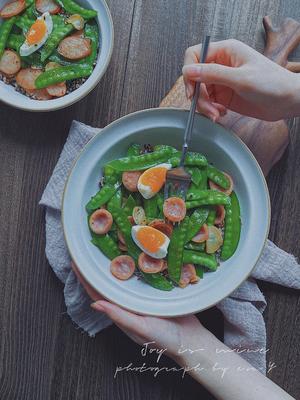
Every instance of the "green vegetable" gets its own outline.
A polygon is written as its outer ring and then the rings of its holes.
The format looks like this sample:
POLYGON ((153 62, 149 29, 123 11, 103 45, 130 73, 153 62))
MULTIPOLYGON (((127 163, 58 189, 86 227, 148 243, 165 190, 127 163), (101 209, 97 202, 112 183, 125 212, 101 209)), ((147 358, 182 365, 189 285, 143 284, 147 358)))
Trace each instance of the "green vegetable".
POLYGON ((201 279, 203 278, 204 274, 205 270, 204 272, 204 267, 200 266, 201 265, 196 265, 195 267, 197 276, 201 279))
POLYGON ((136 156, 140 155, 141 145, 139 144, 134 144, 130 145, 130 146, 127 151, 127 155, 128 157, 135 156, 136 156))
POLYGON ((53 29, 55 29, 60 26, 64 26, 65 25, 65 21, 63 17, 60 15, 51 15, 52 20, 53 24, 53 29))
POLYGON ((85 26, 85 37, 91 40, 91 51, 90 55, 80 61, 79 63, 87 64, 88 65, 93 66, 96 61, 98 49, 99 47, 99 33, 98 28, 96 24, 92 24, 88 23, 85 26))
POLYGON ((214 225, 214 224, 216 217, 216 209, 214 208, 210 208, 209 213, 207 220, 207 225, 214 225))
POLYGON ((107 209, 110 213, 113 208, 121 208, 122 196, 122 192, 120 188, 119 188, 110 199, 107 204, 107 209))
POLYGON ((74 66, 77 63, 74 61, 68 60, 61 56, 57 51, 58 50, 54 50, 50 56, 48 58, 49 61, 57 63, 63 66, 67 66, 72 65, 74 66))
POLYGON ((191 175, 191 181, 197 186, 201 183, 202 179, 202 175, 201 170, 197 167, 188 167, 186 168, 187 172, 191 175))
POLYGON ((174 228, 171 238, 168 250, 168 270, 170 279, 175 282, 178 283, 180 279, 181 275, 181 270, 183 262, 183 251, 187 233, 189 228, 189 217, 185 217, 185 218, 179 225, 174 228))
POLYGON ((6 45, 8 48, 16 50, 18 53, 19 51, 19 50, 24 41, 24 37, 22 35, 16 34, 11 33, 8 37, 6 45))
POLYGON ((205 245, 204 243, 200 243, 188 242, 189 243, 185 244, 184 248, 188 250, 192 250, 201 252, 205 251, 205 245))
MULTIPOLYGON (((73 25, 71 24, 65 24, 60 26, 58 26, 54 29, 43 47, 41 51, 41 61, 45 61, 57 47, 62 39, 71 33, 74 29, 73 25)), ((53 70, 48 71, 46 72, 55 71, 55 69, 54 68, 53 70)), ((72 78, 70 79, 74 79, 76 78, 72 78)), ((53 83, 57 83, 59 82, 55 82, 53 83)), ((58 81, 61 82, 63 81, 58 81)), ((51 82, 50 85, 52 84, 51 82)))
POLYGON ((194 237, 199 231, 202 226, 205 222, 207 218, 209 213, 207 209, 205 208, 197 208, 190 217, 189 225, 188 230, 185 241, 185 243, 187 243, 193 239, 194 237))
POLYGON ((58 83, 78 78, 87 77, 91 75, 94 67, 82 65, 71 65, 69 66, 64 66, 55 68, 42 73, 35 81, 36 88, 41 89, 49 86, 58 83))
POLYGON ((144 199, 144 208, 147 220, 148 219, 152 219, 157 218, 158 212, 157 213, 158 205, 158 198, 156 194, 155 196, 150 199, 144 199))
POLYGON ((230 201, 230 197, 220 192, 212 190, 210 194, 206 197, 205 198, 192 201, 187 201, 186 204, 186 208, 189 209, 194 208, 205 205, 229 205, 231 200, 230 201))
POLYGON ((121 252, 118 247, 114 240, 113 240, 109 234, 101 235, 96 235, 95 233, 91 232, 92 238, 91 242, 100 249, 103 254, 111 260, 120 255, 121 255, 121 252))
POLYGON ((205 167, 198 170, 201 172, 201 180, 198 185, 199 190, 203 190, 207 189, 208 185, 207 168, 208 167, 205 167))
POLYGON ((169 291, 173 289, 173 287, 172 283, 167 280, 164 276, 159 273, 153 274, 147 274, 141 271, 140 272, 141 274, 146 283, 147 283, 153 287, 160 290, 169 291))
POLYGON ((240 212, 240 208, 238 199, 234 191, 231 195, 231 203, 225 207, 225 221, 224 242, 222 247, 221 256, 221 260, 226 260, 230 258, 235 252, 239 242, 240 236, 241 227, 240 212))
POLYGON ((117 208, 112 208, 110 211, 113 217, 113 219, 121 233, 123 234, 128 251, 128 253, 135 261, 137 263, 138 258, 141 252, 140 250, 134 242, 131 236, 131 228, 132 228, 131 224, 128 219, 126 214, 123 209, 117 208))
POLYGON ((211 192, 211 190, 204 189, 200 189, 192 183, 189 188, 187 193, 186 198, 189 201, 198 200, 206 198, 211 192))
POLYGON ((107 184, 102 187, 90 200, 87 204, 86 206, 86 210, 89 214, 99 208, 110 200, 117 190, 118 189, 118 185, 109 185, 107 184))
MULTIPOLYGON (((185 159, 185 163, 183 163, 187 166, 200 166, 202 167, 207 165, 207 160, 205 156, 201 154, 194 152, 188 152, 185 159)), ((172 166, 173 167, 178 167, 180 163, 181 156, 181 152, 178 151, 175 155, 174 153, 170 159, 172 166)))
POLYGON ((216 258, 214 254, 209 255, 209 254, 188 250, 184 250, 183 253, 183 263, 190 263, 204 266, 213 271, 217 269, 218 264, 216 258))
POLYGON ((14 24, 16 19, 16 17, 11 17, 13 18, 5 19, 0 26, 0 60, 2 56, 6 46, 7 40, 14 24))
POLYGON ((144 170, 159 164, 165 162, 169 159, 171 152, 169 148, 164 149, 136 156, 126 157, 111 161, 106 165, 113 168, 118 171, 127 171, 140 170, 144 170))
POLYGON ((129 195, 129 196, 126 201, 123 208, 127 216, 131 216, 133 211, 133 209, 136 205, 136 202, 132 195, 129 195))
POLYGON ((228 189, 230 187, 230 183, 228 179, 224 174, 224 173, 215 167, 211 165, 208 165, 207 170, 207 174, 209 179, 224 189, 228 189))
POLYGON ((96 10, 88 9, 84 8, 72 0, 56 0, 58 4, 59 4, 63 7, 66 12, 72 15, 73 14, 78 14, 84 18, 85 19, 89 19, 94 18, 98 15, 96 10))

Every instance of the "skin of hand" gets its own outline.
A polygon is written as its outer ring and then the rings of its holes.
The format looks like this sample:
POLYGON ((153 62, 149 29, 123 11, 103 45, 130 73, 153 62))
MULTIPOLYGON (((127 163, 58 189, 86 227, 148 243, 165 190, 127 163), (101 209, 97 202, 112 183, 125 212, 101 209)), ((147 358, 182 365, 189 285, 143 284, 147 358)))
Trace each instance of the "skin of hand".
POLYGON ((210 44, 205 64, 199 64, 199 57, 201 49, 201 44, 186 49, 183 71, 183 75, 186 88, 186 94, 189 99, 193 96, 195 82, 201 82, 201 90, 198 105, 198 110, 215 121, 229 109, 244 115, 264 120, 272 121, 300 115, 300 77, 275 63, 245 44, 235 39, 231 39, 223 41, 214 42, 210 44))
POLYGON ((205 328, 194 315, 174 318, 161 318, 137 315, 103 299, 86 281, 81 274, 76 265, 72 262, 72 269, 94 303, 90 304, 95 311, 103 312, 126 334, 137 343, 158 350, 162 350, 182 367, 182 369, 209 390, 217 399, 224 400, 238 399, 243 400, 264 400, 268 398, 275 400, 289 400, 294 399, 254 368, 238 355, 234 353, 205 328))

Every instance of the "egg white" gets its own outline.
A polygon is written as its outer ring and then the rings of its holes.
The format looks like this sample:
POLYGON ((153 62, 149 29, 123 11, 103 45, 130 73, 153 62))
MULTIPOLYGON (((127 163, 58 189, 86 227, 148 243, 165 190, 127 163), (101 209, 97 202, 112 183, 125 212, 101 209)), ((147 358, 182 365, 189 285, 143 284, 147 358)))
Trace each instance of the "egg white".
POLYGON ((131 235, 133 240, 140 249, 145 253, 152 257, 157 259, 161 259, 166 257, 170 240, 166 235, 161 232, 159 232, 163 234, 165 240, 164 244, 160 247, 158 251, 154 252, 151 252, 146 249, 145 248, 139 241, 137 238, 137 233, 141 228, 145 228, 145 226, 143 225, 136 225, 132 227, 131 231, 131 235))
POLYGON ((31 45, 29 44, 28 43, 26 38, 25 41, 20 48, 20 52, 19 50, 21 56, 27 56, 33 53, 39 49, 43 46, 52 32, 53 28, 53 22, 51 16, 49 13, 50 12, 46 12, 39 17, 36 19, 39 20, 44 19, 46 26, 46 31, 45 35, 39 43, 31 45))
MULTIPOLYGON (((152 191, 150 186, 142 184, 141 182, 143 174, 139 178, 137 186, 138 190, 145 199, 149 199, 155 196, 158 193, 152 191)), ((146 171, 160 167, 163 167, 167 169, 167 170, 171 169, 172 165, 168 163, 162 163, 164 164, 160 164, 154 167, 152 167, 145 171, 146 173, 146 171)))

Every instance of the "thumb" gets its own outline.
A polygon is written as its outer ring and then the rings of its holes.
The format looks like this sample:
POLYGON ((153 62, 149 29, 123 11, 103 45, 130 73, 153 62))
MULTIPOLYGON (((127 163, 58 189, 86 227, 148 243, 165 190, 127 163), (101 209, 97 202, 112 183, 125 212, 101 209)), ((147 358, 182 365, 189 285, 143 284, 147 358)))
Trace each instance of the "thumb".
POLYGON ((217 84, 231 87, 232 88, 238 84, 240 80, 240 72, 239 68, 235 67, 230 67, 214 63, 208 63, 206 64, 192 64, 184 66, 182 71, 185 80, 190 80, 207 84, 217 84))

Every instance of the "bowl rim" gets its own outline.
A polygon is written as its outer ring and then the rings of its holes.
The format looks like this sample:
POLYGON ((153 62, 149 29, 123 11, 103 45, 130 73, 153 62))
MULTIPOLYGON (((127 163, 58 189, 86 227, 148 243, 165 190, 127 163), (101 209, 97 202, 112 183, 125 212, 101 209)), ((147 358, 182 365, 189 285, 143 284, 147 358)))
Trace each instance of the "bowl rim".
MULTIPOLYGON (((34 100, 42 104, 37 108, 32 108, 32 106, 29 102, 28 105, 16 104, 11 101, 7 100, 5 96, 0 101, 14 108, 35 113, 42 112, 49 112, 59 110, 70 106, 78 102, 88 95, 98 84, 101 79, 105 73, 108 67, 111 60, 112 55, 114 46, 114 27, 113 20, 111 15, 110 10, 105 0, 95 0, 98 1, 102 4, 105 9, 108 20, 110 30, 111 38, 111 42, 109 47, 108 54, 102 69, 87 89, 77 97, 76 96, 71 100, 66 100, 65 103, 57 105, 53 103, 57 99, 53 99, 44 101, 34 100), (53 105, 51 107, 51 101, 53 105)), ((87 83, 92 76, 91 74, 86 81, 87 83)), ((101 28, 99 21, 97 21, 100 30, 101 28)), ((97 65, 99 60, 98 60, 96 64, 94 70, 97 65)), ((71 93, 76 93, 77 88, 76 90, 71 93)), ((24 104, 27 102, 24 99, 24 104)), ((24 94, 23 97, 27 98, 24 94)), ((92 0, 88 0, 89 3, 92 0)), ((65 98, 67 99, 67 95, 65 98)), ((6 97, 9 98, 9 96, 6 97)))
MULTIPOLYGON (((228 291, 217 300, 210 304, 204 307, 195 307, 192 311, 179 313, 165 314, 157 312, 144 312, 125 306, 117 301, 102 293, 95 286, 92 281, 87 278, 84 273, 76 263, 76 265, 80 273, 86 282, 98 293, 106 300, 128 311, 139 315, 159 317, 172 318, 198 313, 213 307, 221 301, 228 297, 247 280, 256 266, 264 250, 268 237, 270 228, 271 216, 271 205, 269 192, 266 180, 262 170, 258 162, 253 154, 246 144, 242 140, 233 130, 225 128, 221 123, 216 123, 226 130, 238 140, 242 146, 253 160, 262 179, 265 190, 267 205, 267 224, 262 247, 251 269, 245 277, 236 287, 228 291)), ((104 129, 110 127, 110 128, 119 123, 126 118, 140 114, 151 112, 163 112, 166 110, 170 110, 187 114, 190 111, 175 107, 157 107, 155 108, 149 108, 136 111, 125 115, 111 122, 94 135, 81 150, 75 159, 68 173, 63 192, 61 207, 61 220, 65 242, 72 261, 74 261, 74 258, 70 249, 71 247, 68 242, 64 222, 64 209, 65 197, 73 170, 75 169, 77 163, 87 148, 91 146, 98 136, 102 134, 104 129)), ((207 118, 207 117, 197 113, 197 115, 207 118)))

